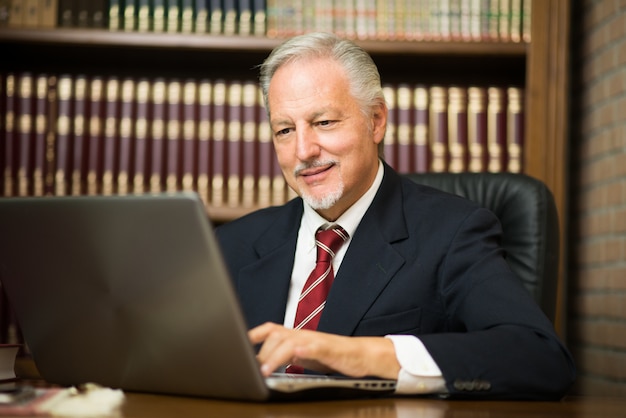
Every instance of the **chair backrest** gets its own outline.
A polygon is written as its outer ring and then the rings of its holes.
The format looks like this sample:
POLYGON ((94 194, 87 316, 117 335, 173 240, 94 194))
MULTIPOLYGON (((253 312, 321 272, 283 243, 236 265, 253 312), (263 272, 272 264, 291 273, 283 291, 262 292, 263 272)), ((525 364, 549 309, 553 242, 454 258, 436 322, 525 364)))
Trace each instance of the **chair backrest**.
POLYGON ((559 249, 559 227, 557 211, 552 193, 543 182, 523 174, 505 173, 413 173, 404 175, 415 182, 468 198, 490 210, 499 218, 503 230, 502 245, 506 253, 506 258, 509 264, 550 320, 554 323, 556 308, 559 249))

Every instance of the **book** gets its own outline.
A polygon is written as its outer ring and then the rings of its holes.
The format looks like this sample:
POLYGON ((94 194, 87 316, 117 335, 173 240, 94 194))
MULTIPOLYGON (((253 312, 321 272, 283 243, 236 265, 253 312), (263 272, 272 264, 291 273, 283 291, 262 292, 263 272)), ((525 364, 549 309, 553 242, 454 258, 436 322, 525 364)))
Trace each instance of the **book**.
POLYGON ((412 88, 407 84, 399 84, 397 87, 397 139, 397 157, 396 168, 399 172, 404 173, 413 172, 411 160, 412 136, 411 112, 412 100, 412 88))
POLYGON ((225 80, 221 79, 217 79, 214 83, 213 88, 213 110, 212 133, 211 139, 212 143, 212 151, 211 164, 212 168, 211 187, 211 196, 210 201, 213 206, 218 207, 224 205, 225 201, 225 180, 227 177, 225 170, 225 163, 226 147, 225 143, 226 137, 226 114, 227 86, 225 80))
POLYGON ((487 93, 488 100, 487 105, 488 139, 487 145, 488 159, 488 171, 493 172, 500 172, 505 170, 506 166, 506 117, 505 93, 502 87, 497 87, 493 86, 488 88, 487 93))
POLYGON ((40 74, 36 76, 35 87, 35 126, 33 150, 34 152, 33 178, 33 195, 42 197, 45 193, 46 157, 46 135, 48 127, 48 116, 49 112, 48 99, 48 76, 45 74, 40 74))
POLYGON ((23 4, 23 8, 22 27, 35 28, 39 26, 39 0, 22 0, 23 4))
POLYGON ((211 128, 211 123, 212 117, 211 113, 212 93, 212 82, 208 79, 201 79, 198 83, 198 107, 197 126, 198 145, 197 158, 197 184, 196 189, 207 208, 209 205, 209 180, 211 173, 210 168, 211 152, 210 148, 211 128))
POLYGON ((486 88, 479 86, 472 86, 468 88, 468 143, 467 147, 469 160, 468 163, 468 171, 473 172, 481 172, 486 171, 487 167, 487 97, 486 88))
POLYGON ((226 138, 227 140, 226 157, 228 161, 226 169, 226 185, 227 189, 226 198, 228 206, 237 208, 240 204, 241 188, 241 182, 242 132, 242 86, 241 82, 237 80, 229 82, 226 103, 227 109, 226 118, 227 116, 226 138))
POLYGON ((73 25, 74 27, 87 28, 92 28, 93 18, 93 12, 92 8, 94 5, 93 0, 74 0, 73 25))
POLYGON ((164 187, 164 173, 163 168, 165 152, 165 122, 167 89, 166 80, 162 78, 158 78, 152 81, 152 93, 151 106, 152 110, 151 129, 151 140, 152 144, 150 160, 151 171, 150 174, 150 192, 157 193, 163 191, 164 187))
MULTIPOLYGON (((122 23, 122 12, 123 0, 109 0, 108 3, 109 4, 108 11, 108 28, 113 31, 119 30, 123 28, 122 23)), ((60 0, 58 1, 64 1, 60 0)))
POLYGON ((16 149, 18 155, 17 160, 17 194, 20 196, 27 196, 31 194, 31 190, 33 146, 33 139, 34 101, 33 75, 28 72, 20 73, 17 91, 17 111, 15 121, 15 128, 17 132, 16 138, 18 141, 16 149))
POLYGON ((166 28, 166 0, 152 0, 151 15, 151 25, 152 31, 157 32, 164 32, 166 28))
POLYGON ((255 204, 256 198, 256 186, 257 170, 256 170, 258 155, 257 146, 258 140, 257 125, 257 113, 260 106, 258 87, 256 81, 250 80, 243 82, 242 97, 242 141, 243 145, 242 152, 242 189, 241 206, 246 207, 251 207, 255 204))
POLYGON ((55 182, 55 194, 61 196, 69 194, 70 177, 72 172, 72 137, 72 112, 73 76, 70 74, 61 74, 58 80, 58 89, 57 96, 58 100, 56 128, 56 138, 55 163, 56 163, 54 180, 55 182))
POLYGON ((222 4, 221 0, 206 0, 210 1, 209 30, 210 34, 223 34, 223 11, 222 4))
POLYGON ((182 85, 179 80, 174 79, 167 82, 167 95, 166 136, 166 191, 174 191, 179 190, 180 186, 181 133, 181 121, 182 85))
POLYGON ((136 9, 137 32, 146 32, 150 31, 152 27, 151 22, 151 4, 150 0, 137 0, 136 9))
POLYGON ((181 23, 181 12, 178 0, 169 0, 165 1, 166 6, 164 10, 165 10, 165 21, 166 31, 170 33, 175 33, 180 31, 181 23))
POLYGON ((87 96, 88 82, 85 75, 77 75, 74 80, 73 109, 73 115, 71 124, 73 140, 72 153, 72 161, 71 195, 80 195, 84 194, 86 187, 86 174, 87 170, 86 165, 87 162, 88 148, 86 132, 86 110, 85 106, 87 96))
POLYGON ((234 35, 237 33, 238 25, 238 14, 237 5, 235 0, 222 0, 222 14, 223 18, 222 27, 222 34, 229 35, 234 35))
POLYGON ((105 120, 103 144, 102 177, 102 182, 101 193, 104 195, 110 195, 116 192, 114 181, 117 168, 118 158, 119 125, 120 115, 119 103, 120 91, 120 80, 115 76, 111 76, 106 79, 105 96, 105 120))
POLYGON ((139 194, 144 193, 147 189, 146 179, 147 177, 148 141, 149 124, 148 123, 148 110, 150 98, 150 92, 151 82, 146 78, 140 78, 136 84, 136 103, 133 141, 135 145, 134 154, 132 189, 134 193, 139 194))
POLYGON ((108 14, 108 0, 86 0, 89 4, 89 21, 88 26, 91 28, 106 28, 108 24, 107 20, 108 14))
POLYGON ((525 130, 524 129, 525 124, 523 104, 524 105, 523 89, 519 87, 509 87, 507 90, 507 103, 508 103, 506 124, 507 126, 507 146, 508 160, 507 171, 517 173, 522 171, 523 163, 523 150, 525 130))
POLYGON ((105 91, 105 82, 102 76, 95 76, 90 79, 87 108, 88 106, 88 121, 87 126, 89 142, 88 150, 87 175, 87 194, 94 195, 101 193, 103 153, 103 139, 105 120, 104 107, 105 91))
POLYGON ((16 196, 16 179, 15 153, 18 143, 17 134, 15 126, 15 120, 17 116, 16 101, 16 84, 17 82, 15 73, 8 73, 5 78, 3 99, 4 115, 4 168, 3 172, 4 180, 3 186, 4 196, 16 196))
POLYGON ((267 19, 266 10, 266 0, 253 0, 253 34, 256 36, 265 36, 266 32, 266 23, 267 19))
POLYGON ((11 0, 9 13, 8 20, 8 27, 23 27, 25 8, 25 0, 11 0))
POLYGON ((429 142, 432 156, 431 171, 436 172, 445 172, 448 168, 448 100, 446 87, 438 85, 430 86, 429 93, 430 98, 429 117, 429 142))
POLYGON ((196 181, 196 141, 197 117, 196 110, 198 99, 197 84, 196 80, 190 79, 185 81, 183 88, 182 135, 182 190, 194 190, 196 181))
POLYGON ((183 33, 192 33, 194 30, 194 0, 180 0, 180 31, 183 33))
POLYGON ((238 0, 238 27, 236 31, 239 35, 244 35, 244 36, 253 34, 253 26, 254 24, 253 17, 252 0, 238 0))
POLYGON ((448 145, 450 158, 448 171, 453 172, 462 172, 467 170, 467 146, 468 142, 467 137, 468 130, 467 123, 467 95, 465 87, 451 86, 448 90, 449 99, 448 112, 448 145))
POLYGON ((195 13, 194 23, 194 27, 193 31, 200 34, 208 32, 208 26, 209 10, 208 6, 207 1, 203 0, 193 0, 193 6, 195 13))
POLYGON ((414 172, 421 173, 429 171, 431 158, 430 156, 429 141, 429 95, 428 88, 424 85, 415 85, 413 93, 413 103, 412 107, 413 113, 413 136, 414 172))
POLYGON ((48 76, 47 101, 47 110, 45 145, 46 149, 45 154, 44 187, 44 194, 54 194, 54 184, 56 165, 56 123, 58 115, 58 76, 54 75, 48 76))
POLYGON ((117 194, 124 195, 130 193, 130 181, 133 175, 131 162, 133 158, 133 146, 134 140, 133 136, 135 117, 135 80, 131 77, 126 77, 121 82, 120 99, 120 112, 119 127, 118 152, 117 163, 118 167, 115 182, 117 186, 116 190, 117 194))
MULTIPOLYGON (((258 166, 257 189, 257 201, 259 206, 263 207, 271 205, 271 190, 272 168, 272 162, 274 151, 272 141, 272 134, 267 113, 265 107, 260 105, 257 112, 258 128, 257 126, 258 144, 258 166)), ((261 89, 258 89, 258 99, 259 103, 263 103, 263 99, 261 89)))

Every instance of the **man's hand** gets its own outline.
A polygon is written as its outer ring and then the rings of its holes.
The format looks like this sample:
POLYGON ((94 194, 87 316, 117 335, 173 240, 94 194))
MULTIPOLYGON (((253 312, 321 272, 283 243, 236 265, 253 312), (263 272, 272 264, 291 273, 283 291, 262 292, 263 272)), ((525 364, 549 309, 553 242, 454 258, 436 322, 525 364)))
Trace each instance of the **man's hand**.
POLYGON ((289 329, 277 324, 268 322, 250 330, 248 336, 253 345, 263 344, 257 356, 261 366, 261 371, 263 375, 267 376, 280 367, 287 364, 294 364, 309 369, 325 373, 336 372, 352 377, 374 376, 384 378, 396 379, 400 370, 392 341, 383 337, 348 337, 314 331, 289 329))

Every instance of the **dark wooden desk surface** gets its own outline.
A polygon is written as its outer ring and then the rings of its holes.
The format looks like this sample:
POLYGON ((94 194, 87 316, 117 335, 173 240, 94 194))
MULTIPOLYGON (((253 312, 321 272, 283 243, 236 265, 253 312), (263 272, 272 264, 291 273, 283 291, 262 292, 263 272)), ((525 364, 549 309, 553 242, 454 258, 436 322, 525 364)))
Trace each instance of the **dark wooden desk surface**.
MULTIPOLYGON (((626 417, 626 398, 578 397, 568 397, 558 402, 499 401, 464 401, 417 398, 388 398, 369 400, 359 400, 281 403, 247 403, 195 398, 144 394, 126 392, 121 418, 194 418, 198 417, 297 418, 321 417, 328 418, 566 418, 603 418, 626 417)), ((15 365, 18 376, 38 382, 40 378, 31 361, 22 359, 15 365)))
POLYGON ((571 397, 559 402, 468 401, 457 401, 407 398, 368 400, 334 401, 303 403, 245 403, 131 393, 127 393, 122 412, 123 418, 198 417, 295 418, 302 417, 348 418, 516 418, 559 418, 563 417, 592 418, 626 417, 626 399, 604 398, 571 397))

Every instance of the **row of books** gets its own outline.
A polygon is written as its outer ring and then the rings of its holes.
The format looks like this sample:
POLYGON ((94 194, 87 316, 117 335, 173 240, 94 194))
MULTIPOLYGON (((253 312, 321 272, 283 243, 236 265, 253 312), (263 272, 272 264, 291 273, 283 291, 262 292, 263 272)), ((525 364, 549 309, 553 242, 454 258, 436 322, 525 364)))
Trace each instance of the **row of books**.
POLYGON ((203 33, 235 35, 252 35, 282 38, 313 31, 335 32, 341 36, 357 39, 495 41, 526 42, 530 40, 530 16, 531 0, 231 0, 0 0, 0 24, 5 20, 10 27, 72 27, 103 28, 118 31, 203 33))
MULTIPOLYGON (((197 191, 209 207, 253 208, 283 203, 294 195, 286 185, 274 154, 270 129, 258 86, 254 80, 127 78, 62 74, 6 73, 3 77, 0 114, 6 115, 0 126, 0 165, 4 180, 1 191, 4 196, 22 195, 119 194, 189 190, 197 191)), ((390 111, 385 144, 385 160, 401 172, 452 171, 520 171, 523 146, 523 90, 517 87, 398 85, 387 84, 384 88, 390 111)))
POLYGON ((282 38, 313 31, 333 32, 345 37, 356 39, 399 40, 421 41, 425 40, 444 41, 479 41, 526 42, 530 41, 530 24, 531 0, 318 0, 312 1, 268 0, 267 15, 267 36, 282 38))

